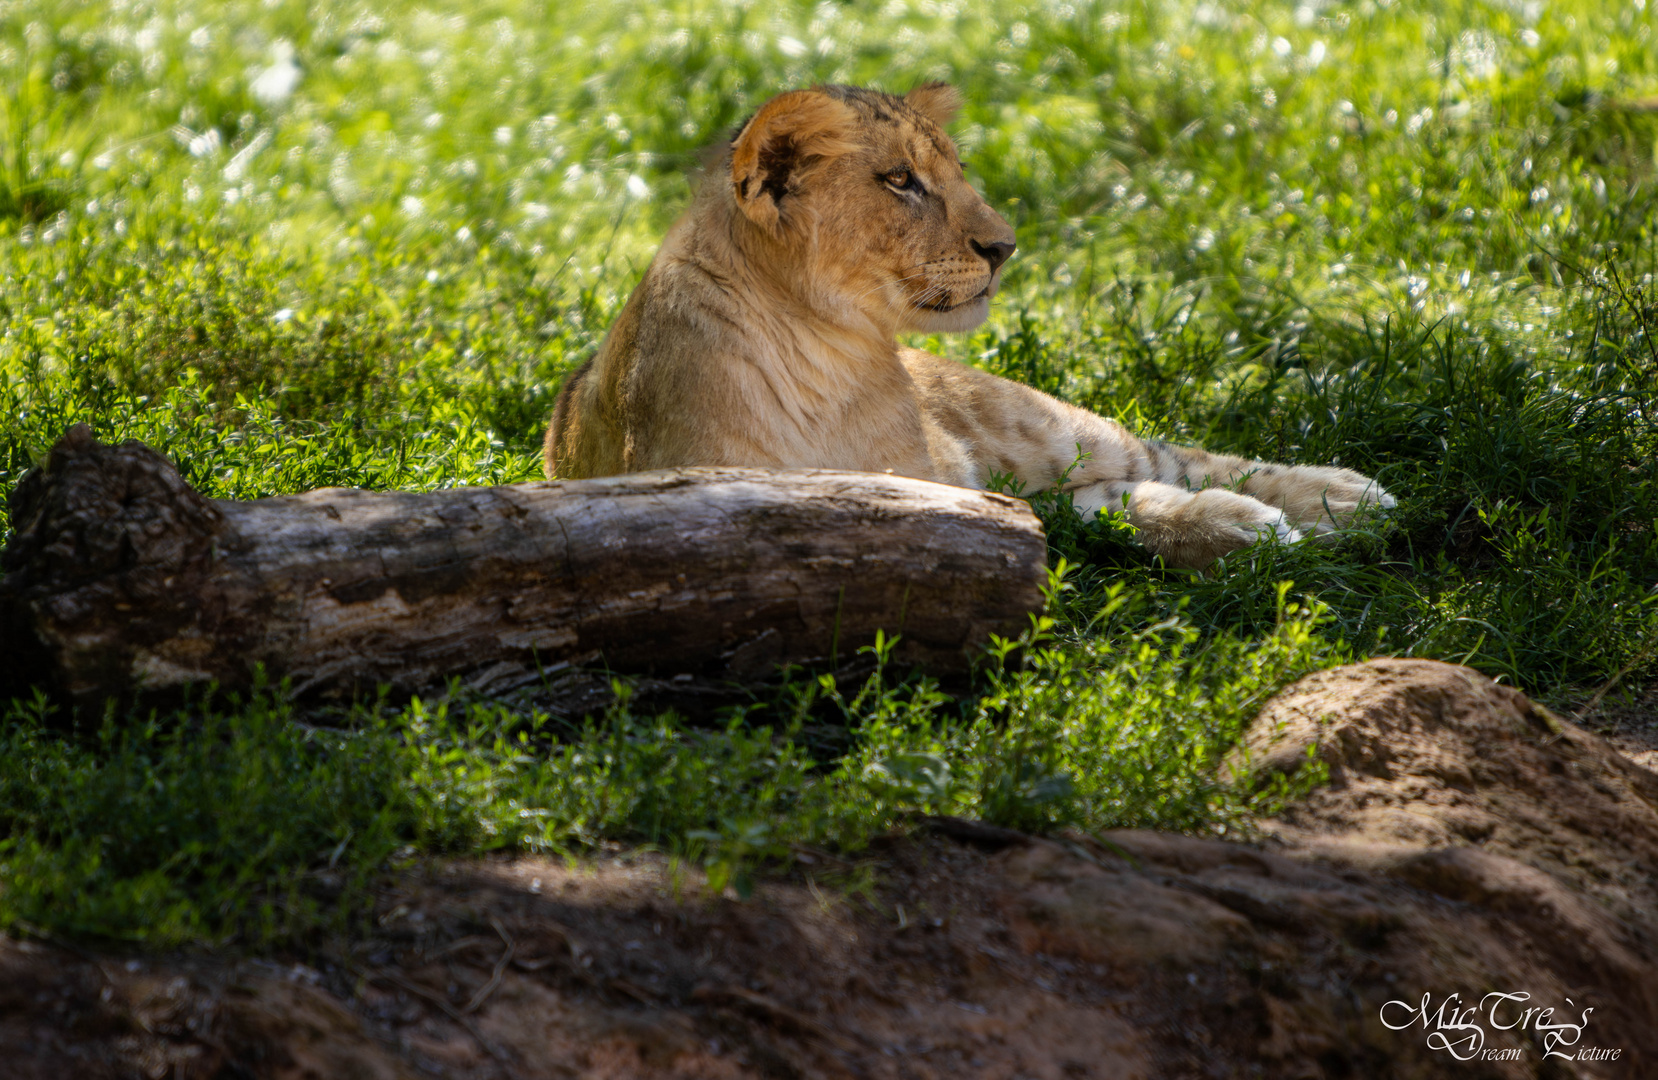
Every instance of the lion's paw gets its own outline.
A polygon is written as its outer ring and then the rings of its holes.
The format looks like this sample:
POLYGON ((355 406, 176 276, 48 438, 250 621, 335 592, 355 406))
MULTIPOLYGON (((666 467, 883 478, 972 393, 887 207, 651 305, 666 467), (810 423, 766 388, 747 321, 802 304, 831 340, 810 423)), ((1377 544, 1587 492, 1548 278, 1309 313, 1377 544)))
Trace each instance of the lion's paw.
POLYGON ((1331 467, 1303 467, 1290 470, 1274 492, 1250 492, 1285 509, 1285 514, 1304 531, 1320 535, 1331 533, 1350 524, 1355 515, 1370 507, 1384 511, 1397 507, 1397 499, 1376 480, 1350 470, 1331 467))
POLYGON ((1285 513, 1254 498, 1221 489, 1208 489, 1183 495, 1179 502, 1162 513, 1142 513, 1137 522, 1143 543, 1172 566, 1200 569, 1227 555, 1264 540, 1275 539, 1281 542, 1300 541, 1304 533, 1285 513))
POLYGON ((1280 511, 1268 524, 1272 530, 1274 536, 1279 542, 1292 543, 1303 539, 1303 533, 1293 525, 1280 511))
POLYGON ((1252 499, 1246 499, 1254 505, 1228 503, 1220 507, 1209 508, 1209 520, 1207 524, 1221 532, 1230 534, 1231 543, 1226 544, 1227 551, 1216 552, 1218 556, 1269 539, 1284 543, 1294 543, 1303 539, 1306 534, 1280 510, 1252 499))

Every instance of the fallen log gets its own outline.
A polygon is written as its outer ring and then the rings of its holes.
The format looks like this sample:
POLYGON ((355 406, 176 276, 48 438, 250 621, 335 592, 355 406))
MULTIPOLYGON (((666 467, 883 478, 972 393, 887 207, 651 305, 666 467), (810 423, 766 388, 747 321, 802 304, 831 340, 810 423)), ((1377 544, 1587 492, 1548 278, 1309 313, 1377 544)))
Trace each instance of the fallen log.
POLYGON ((298 697, 340 700, 388 685, 401 694, 426 691, 457 675, 482 693, 505 692, 567 665, 603 665, 615 671, 754 678, 783 665, 849 657, 880 630, 901 635, 896 658, 940 674, 964 672, 993 634, 1016 635, 1042 604, 1046 541, 1027 505, 1004 496, 891 476, 817 470, 681 469, 608 478, 415 493, 332 489, 246 502, 207 499, 186 484, 168 460, 140 442, 104 446, 78 424, 15 489, 9 502, 15 535, 0 558, 0 643, 10 686, 46 685, 82 718, 102 713, 106 700, 172 694, 209 681, 235 691, 252 685, 259 667, 298 697))

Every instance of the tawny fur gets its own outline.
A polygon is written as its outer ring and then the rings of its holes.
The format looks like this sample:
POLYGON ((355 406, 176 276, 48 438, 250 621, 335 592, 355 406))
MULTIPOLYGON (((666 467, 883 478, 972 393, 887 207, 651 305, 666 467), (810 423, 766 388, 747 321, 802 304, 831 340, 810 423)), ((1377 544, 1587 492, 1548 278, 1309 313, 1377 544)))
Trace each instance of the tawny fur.
POLYGON ((953 88, 933 83, 902 97, 837 85, 790 92, 771 100, 744 125, 663 245, 593 359, 569 377, 558 398, 546 440, 546 473, 567 479, 686 465, 809 467, 891 472, 962 486, 984 486, 993 474, 1011 474, 1030 492, 1052 486, 1084 454, 1065 482, 1080 513, 1125 509, 1142 542, 1172 565, 1197 568, 1268 535, 1295 540, 1305 531, 1330 531, 1365 503, 1394 503, 1375 481, 1347 469, 1267 464, 1133 437, 1122 425, 1013 382, 896 343, 899 332, 968 331, 983 321, 1014 243, 1013 229, 968 185, 953 143, 943 130, 960 104, 953 88))

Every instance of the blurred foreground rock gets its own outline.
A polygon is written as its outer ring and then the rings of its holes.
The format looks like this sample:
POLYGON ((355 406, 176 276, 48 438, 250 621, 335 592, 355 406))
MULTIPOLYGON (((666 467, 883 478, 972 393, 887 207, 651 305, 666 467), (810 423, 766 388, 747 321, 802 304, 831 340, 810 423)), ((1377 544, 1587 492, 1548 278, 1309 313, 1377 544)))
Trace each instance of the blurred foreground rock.
POLYGON ((1647 1077, 1658 1075, 1657 777, 1622 760, 1599 740, 1467 669, 1420 661, 1380 661, 1312 676, 1269 704, 1248 739, 1257 770, 1288 767, 1315 745, 1333 780, 1273 823, 1265 845, 1135 831, 1039 840, 964 828, 897 841, 877 849, 879 884, 873 895, 839 890, 850 869, 826 853, 804 853, 797 880, 764 883, 751 901, 701 897, 657 856, 435 863, 387 881, 374 937, 275 963, 85 955, 43 944, 0 944, 0 1042, 11 1077, 180 1076, 630 1078, 839 1077, 1040 1078, 1227 1077, 1647 1077))

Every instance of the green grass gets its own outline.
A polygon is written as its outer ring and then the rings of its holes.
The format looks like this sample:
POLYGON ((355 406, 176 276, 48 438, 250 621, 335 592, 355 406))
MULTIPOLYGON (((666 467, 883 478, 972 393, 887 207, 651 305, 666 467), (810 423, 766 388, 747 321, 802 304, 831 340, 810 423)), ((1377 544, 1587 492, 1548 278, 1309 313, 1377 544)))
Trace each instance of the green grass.
POLYGON ((465 700, 366 711, 344 729, 306 727, 271 692, 66 742, 32 704, 14 704, 0 729, 0 921, 144 940, 281 940, 356 918, 376 872, 421 853, 648 842, 701 861, 735 885, 804 844, 850 850, 924 812, 956 812, 1021 826, 1244 828, 1264 798, 1218 784, 1214 769, 1262 698, 1301 672, 1363 655, 1408 654, 1466 662, 1551 701, 1658 676, 1658 369, 1654 163, 1658 115, 1623 105, 1658 94, 1652 11, 1634 3, 1124 2, 732 5, 690 0, 640 10, 520 4, 312 8, 290 3, 65 3, 0 9, 0 493, 78 419, 107 439, 138 437, 176 459, 187 481, 214 497, 250 498, 334 484, 419 489, 535 478, 541 429, 562 376, 591 352, 684 201, 698 154, 777 89, 825 80, 906 86, 946 77, 969 99, 957 132, 971 173, 1018 229, 1020 248, 990 322, 975 335, 920 343, 1124 420, 1139 432, 1282 461, 1337 462, 1377 475, 1402 499, 1397 512, 1332 544, 1253 548, 1206 578, 1154 566, 1114 522, 1079 523, 1056 500, 1037 500, 1068 573, 1032 665, 989 673, 965 702, 887 673, 849 699, 803 675, 774 700, 709 729, 620 707, 582 726, 465 700), (805 734, 827 712, 850 731, 831 751, 805 734))
POLYGON ((151 942, 282 942, 319 928, 348 931, 368 913, 369 891, 379 870, 420 853, 530 850, 575 854, 611 839, 655 845, 706 863, 716 893, 729 881, 746 896, 756 863, 784 864, 805 846, 857 852, 873 837, 928 813, 964 814, 1022 828, 1131 826, 1228 831, 1285 796, 1287 785, 1256 791, 1216 782, 1214 767, 1266 696, 1283 682, 1345 656, 1316 634, 1317 616, 1290 606, 1277 632, 1255 642, 1223 635, 1204 642, 1190 625, 1135 626, 1132 598, 1117 590, 1108 606, 1111 628, 1085 647, 1057 647, 1032 634, 1033 659, 1020 672, 989 671, 984 694, 963 709, 925 682, 888 681, 884 664, 849 700, 829 677, 795 680, 774 700, 709 729, 629 711, 625 696, 604 715, 573 724, 484 702, 416 702, 400 711, 358 707, 338 728, 306 725, 275 692, 203 703, 179 716, 104 726, 95 739, 76 741, 53 734, 43 701, 16 702, 5 716, 0 748, 0 918, 8 925, 151 942), (802 731, 809 719, 825 710, 849 725, 853 746, 836 760, 816 760, 802 731))

